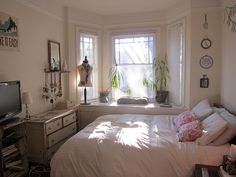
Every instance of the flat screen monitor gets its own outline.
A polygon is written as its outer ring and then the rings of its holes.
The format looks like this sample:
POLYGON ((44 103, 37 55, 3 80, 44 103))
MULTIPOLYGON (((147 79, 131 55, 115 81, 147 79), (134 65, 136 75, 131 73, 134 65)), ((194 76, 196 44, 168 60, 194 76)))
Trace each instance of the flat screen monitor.
POLYGON ((15 115, 21 112, 22 111, 21 100, 20 81, 9 81, 5 82, 0 82, 0 123, 6 120, 13 119, 15 115))

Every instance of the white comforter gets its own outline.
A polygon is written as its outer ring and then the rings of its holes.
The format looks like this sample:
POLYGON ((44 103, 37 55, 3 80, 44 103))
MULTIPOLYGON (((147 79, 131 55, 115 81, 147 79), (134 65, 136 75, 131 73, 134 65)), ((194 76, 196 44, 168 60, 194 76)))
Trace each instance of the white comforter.
POLYGON ((108 115, 100 117, 66 142, 57 152, 54 156, 51 162, 51 177, 190 177, 193 170, 194 164, 199 163, 215 165, 220 165, 223 154, 227 153, 229 149, 229 145, 216 147, 212 146, 199 146, 192 142, 181 143, 176 141, 176 134, 173 122, 173 116, 157 115, 135 115, 128 114, 124 115, 108 115))

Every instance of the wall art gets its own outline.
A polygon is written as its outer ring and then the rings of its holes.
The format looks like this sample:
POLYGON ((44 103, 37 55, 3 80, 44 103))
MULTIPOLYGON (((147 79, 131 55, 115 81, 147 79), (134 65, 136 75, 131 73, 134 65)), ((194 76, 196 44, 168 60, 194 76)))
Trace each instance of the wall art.
POLYGON ((19 44, 18 27, 18 20, 14 17, 3 12, 0 12, 0 49, 7 50, 18 50, 19 48, 19 44))
POLYGON ((208 55, 205 55, 201 57, 199 63, 202 68, 207 69, 211 68, 213 64, 213 58, 212 57, 208 55))
POLYGON ((232 32, 236 32, 236 5, 229 7, 225 7, 224 14, 224 20, 229 27, 230 27, 232 32))

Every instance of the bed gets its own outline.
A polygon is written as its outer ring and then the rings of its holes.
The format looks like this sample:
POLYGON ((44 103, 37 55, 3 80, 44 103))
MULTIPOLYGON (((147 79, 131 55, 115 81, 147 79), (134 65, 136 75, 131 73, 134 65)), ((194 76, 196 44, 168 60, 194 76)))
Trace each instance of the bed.
POLYGON ((229 151, 229 145, 227 144, 220 146, 200 146, 193 142, 187 142, 183 143, 176 140, 176 131, 173 122, 175 116, 161 115, 146 115, 124 114, 118 115, 109 115, 101 116, 67 141, 56 153, 51 161, 51 177, 188 177, 192 174, 195 163, 214 165, 219 165, 222 161, 222 156, 229 151))

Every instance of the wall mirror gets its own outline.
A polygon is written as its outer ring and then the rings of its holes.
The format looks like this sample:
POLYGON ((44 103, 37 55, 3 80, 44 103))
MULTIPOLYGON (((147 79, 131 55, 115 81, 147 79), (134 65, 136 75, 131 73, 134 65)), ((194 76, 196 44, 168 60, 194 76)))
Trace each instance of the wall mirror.
POLYGON ((60 71, 61 69, 61 65, 60 50, 60 43, 58 42, 49 40, 48 43, 48 48, 49 64, 49 70, 52 71, 60 71))

